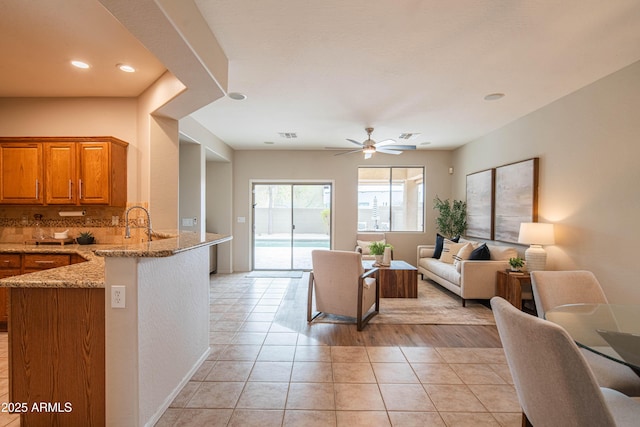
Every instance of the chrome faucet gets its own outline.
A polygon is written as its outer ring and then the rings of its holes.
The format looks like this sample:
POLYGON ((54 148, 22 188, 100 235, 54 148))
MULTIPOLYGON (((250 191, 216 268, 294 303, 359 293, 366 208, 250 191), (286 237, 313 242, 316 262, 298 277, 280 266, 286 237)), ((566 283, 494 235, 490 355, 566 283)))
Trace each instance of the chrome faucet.
POLYGON ((127 239, 131 238, 130 232, 129 219, 129 212, 134 209, 141 209, 146 213, 148 224, 147 234, 148 234, 149 241, 152 241, 152 226, 151 221, 150 214, 148 210, 141 206, 133 206, 126 210, 125 217, 125 234, 124 238, 127 239))

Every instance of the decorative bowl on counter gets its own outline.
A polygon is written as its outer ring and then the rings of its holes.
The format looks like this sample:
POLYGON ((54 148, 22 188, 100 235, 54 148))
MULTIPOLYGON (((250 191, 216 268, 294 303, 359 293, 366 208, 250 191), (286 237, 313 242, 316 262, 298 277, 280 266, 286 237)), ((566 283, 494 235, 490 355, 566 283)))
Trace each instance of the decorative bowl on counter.
POLYGON ((52 236, 56 239, 67 239, 68 237, 68 230, 66 230, 62 232, 54 232, 54 236, 52 236))

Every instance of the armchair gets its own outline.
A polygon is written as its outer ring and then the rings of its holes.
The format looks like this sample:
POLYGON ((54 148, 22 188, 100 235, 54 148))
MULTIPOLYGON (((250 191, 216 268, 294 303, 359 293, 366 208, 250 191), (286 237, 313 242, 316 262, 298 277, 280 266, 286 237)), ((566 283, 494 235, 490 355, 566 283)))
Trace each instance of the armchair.
POLYGON ((312 250, 312 270, 309 277, 307 319, 311 323, 320 313, 328 313, 356 318, 357 330, 362 330, 373 316, 379 313, 379 282, 377 278, 377 268, 365 272, 363 267, 361 254, 356 252, 331 250, 312 250), (315 290, 315 304, 317 313, 313 314, 313 300, 315 290))

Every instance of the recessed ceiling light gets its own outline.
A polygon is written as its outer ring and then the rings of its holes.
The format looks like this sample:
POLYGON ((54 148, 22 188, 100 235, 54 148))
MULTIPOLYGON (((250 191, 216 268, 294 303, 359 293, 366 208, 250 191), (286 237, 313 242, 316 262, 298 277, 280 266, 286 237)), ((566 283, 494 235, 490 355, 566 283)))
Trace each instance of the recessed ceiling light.
POLYGON ((229 94, 228 92, 228 97, 234 100, 244 100, 248 97, 247 96, 241 93, 237 92, 230 92, 229 94))
POLYGON ((420 145, 429 145, 432 143, 429 141, 424 142, 420 143, 420 145))
POLYGON ((264 144, 271 145, 275 144, 274 143, 273 141, 264 141, 264 144))
POLYGON ((136 70, 134 67, 126 64, 117 64, 116 67, 122 71, 124 72, 131 73, 135 72, 136 70))
POLYGON ((484 100, 489 101, 499 100, 505 96, 505 94, 501 93, 492 93, 490 94, 489 94, 484 97, 484 100))
POLYGON ((72 60, 71 63, 74 66, 78 68, 85 69, 91 68, 90 67, 90 65, 82 61, 76 60, 72 60))

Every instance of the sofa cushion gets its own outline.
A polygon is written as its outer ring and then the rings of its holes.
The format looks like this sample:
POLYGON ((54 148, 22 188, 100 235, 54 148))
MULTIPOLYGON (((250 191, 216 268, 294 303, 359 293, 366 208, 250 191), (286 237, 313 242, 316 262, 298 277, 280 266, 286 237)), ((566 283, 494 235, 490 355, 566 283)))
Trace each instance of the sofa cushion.
POLYGON ((443 248, 440 258, 441 261, 449 264, 453 264, 454 260, 454 256, 457 255, 458 251, 463 247, 467 245, 467 243, 457 243, 452 241, 448 239, 444 239, 443 248))
POLYGON ((491 259, 491 255, 490 251, 488 247, 485 243, 483 243, 472 251, 469 258, 471 260, 489 260, 491 259))
POLYGON ((458 253, 454 257, 454 263, 453 263, 456 268, 457 272, 461 272, 461 265, 463 260, 467 260, 470 256, 473 251, 473 243, 466 243, 463 247, 459 249, 458 253))
MULTIPOLYGON (((436 239, 435 248, 433 256, 433 258, 440 259, 443 248, 443 244, 445 239, 445 237, 438 233, 437 232, 436 239)), ((450 240, 457 243, 460 237, 458 236, 451 239, 450 240)))
POLYGON ((425 258, 420 260, 420 265, 427 270, 432 273, 446 280, 459 286, 460 284, 460 274, 452 264, 448 264, 434 258, 425 258))

